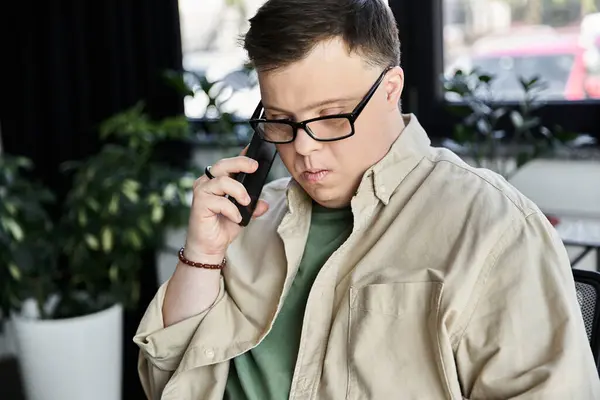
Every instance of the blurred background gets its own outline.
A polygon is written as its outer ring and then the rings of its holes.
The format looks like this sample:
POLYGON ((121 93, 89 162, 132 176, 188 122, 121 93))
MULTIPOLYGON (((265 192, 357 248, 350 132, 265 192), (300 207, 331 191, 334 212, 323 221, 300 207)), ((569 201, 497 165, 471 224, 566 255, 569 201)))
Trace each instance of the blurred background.
MULTIPOLYGON (((137 376, 137 348, 131 341, 140 320, 157 287, 168 279, 177 264, 176 251, 184 244, 191 185, 205 167, 221 157, 237 154, 250 138, 251 130, 246 122, 260 98, 256 75, 239 43, 250 18, 265 0, 145 0, 90 2, 56 0, 34 5, 25 2, 0 5, 0 16, 7 32, 0 37, 3 65, 0 111, 0 399, 145 399, 137 376)), ((539 205, 556 228, 567 247, 574 269, 600 270, 600 10, 600 0, 388 0, 399 25, 406 82, 402 100, 403 112, 416 114, 436 146, 449 147, 471 164, 498 172, 539 205)), ((288 175, 278 160, 269 179, 288 175)))

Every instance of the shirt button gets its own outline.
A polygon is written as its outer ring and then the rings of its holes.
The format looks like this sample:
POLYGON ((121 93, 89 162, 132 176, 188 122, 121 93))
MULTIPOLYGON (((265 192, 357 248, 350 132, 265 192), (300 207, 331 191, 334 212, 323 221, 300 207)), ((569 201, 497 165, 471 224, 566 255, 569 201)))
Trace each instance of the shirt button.
POLYGON ((204 353, 206 357, 211 359, 214 358, 215 354, 213 349, 212 348, 208 348, 206 349, 205 349, 204 353))

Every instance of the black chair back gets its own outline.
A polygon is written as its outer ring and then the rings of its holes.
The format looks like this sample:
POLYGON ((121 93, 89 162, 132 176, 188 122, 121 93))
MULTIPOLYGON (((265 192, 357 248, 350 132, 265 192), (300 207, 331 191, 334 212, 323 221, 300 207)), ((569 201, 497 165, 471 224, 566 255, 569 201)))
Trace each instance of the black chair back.
POLYGON ((599 372, 600 372, 600 273, 586 270, 573 269, 573 273, 576 286, 578 300, 581 310, 588 338, 599 372))

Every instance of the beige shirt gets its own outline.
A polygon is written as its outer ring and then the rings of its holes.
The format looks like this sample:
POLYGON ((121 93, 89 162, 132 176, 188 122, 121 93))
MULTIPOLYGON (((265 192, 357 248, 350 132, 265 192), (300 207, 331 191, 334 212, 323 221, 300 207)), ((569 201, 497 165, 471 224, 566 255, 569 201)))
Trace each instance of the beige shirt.
MULTIPOLYGON (((561 240, 540 210, 496 173, 470 167, 449 150, 434 148, 414 115, 406 115, 407 126, 386 156, 365 173, 353 202, 354 228, 348 240, 334 253, 319 272, 308 299, 290 400, 326 399, 504 399, 583 400, 600 399, 600 384, 578 305, 570 264, 561 240)), ((139 373, 149 399, 222 400, 231 359, 258 345, 269 332, 298 268, 309 229, 311 202, 303 190, 290 178, 269 183, 262 195, 271 205, 269 212, 246 227, 227 252, 228 266, 223 272, 221 290, 215 304, 205 312, 164 329, 161 309, 167 283, 162 285, 146 312, 134 340, 140 347, 139 373)))

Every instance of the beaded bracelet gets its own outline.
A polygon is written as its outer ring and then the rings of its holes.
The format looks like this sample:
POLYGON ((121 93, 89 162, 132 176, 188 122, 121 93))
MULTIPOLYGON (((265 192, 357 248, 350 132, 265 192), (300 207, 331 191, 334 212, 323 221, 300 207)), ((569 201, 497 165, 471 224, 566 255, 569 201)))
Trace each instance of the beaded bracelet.
POLYGON ((212 269, 222 269, 225 267, 226 263, 226 259, 224 258, 222 262, 219 264, 208 264, 195 262, 187 259, 184 255, 184 247, 180 248, 178 256, 180 261, 187 265, 197 268, 212 269))

